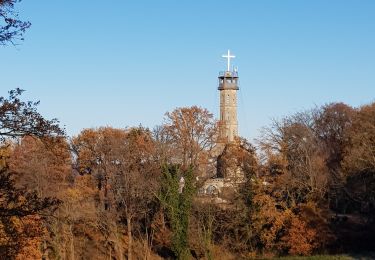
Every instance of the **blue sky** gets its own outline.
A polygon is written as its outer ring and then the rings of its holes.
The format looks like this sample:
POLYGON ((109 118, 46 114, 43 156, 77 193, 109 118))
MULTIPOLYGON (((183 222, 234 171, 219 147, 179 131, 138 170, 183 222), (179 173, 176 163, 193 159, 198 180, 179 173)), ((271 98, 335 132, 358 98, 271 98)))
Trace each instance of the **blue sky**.
POLYGON ((163 121, 164 113, 178 107, 196 105, 206 108, 218 116, 218 101, 217 80, 218 72, 225 69, 226 61, 220 56, 230 49, 237 56, 233 63, 239 67, 240 82, 239 101, 239 113, 240 135, 250 139, 257 137, 261 127, 269 125, 272 118, 277 118, 322 104, 341 101, 353 106, 358 106, 375 101, 375 0, 337 0, 285 0, 233 1, 211 0, 202 1, 142 0, 133 1, 123 0, 101 1, 90 0, 38 1, 24 0, 18 6, 21 18, 32 22, 32 28, 27 31, 24 42, 18 46, 0 47, 0 96, 6 95, 8 90, 18 87, 26 89, 25 98, 41 101, 40 112, 47 117, 57 117, 66 128, 69 135, 76 135, 84 128, 110 125, 116 127, 143 125, 151 128, 163 121))

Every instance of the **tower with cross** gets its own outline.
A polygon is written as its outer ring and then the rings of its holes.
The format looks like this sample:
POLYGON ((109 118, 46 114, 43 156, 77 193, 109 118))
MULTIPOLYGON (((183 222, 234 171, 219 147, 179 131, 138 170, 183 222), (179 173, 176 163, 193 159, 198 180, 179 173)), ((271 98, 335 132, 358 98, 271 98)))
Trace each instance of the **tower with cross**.
POLYGON ((232 56, 229 49, 226 55, 221 56, 227 59, 227 70, 219 73, 219 85, 218 89, 220 93, 220 110, 219 133, 219 141, 223 143, 229 143, 233 142, 238 135, 237 107, 237 91, 239 90, 238 83, 238 73, 236 69, 232 69, 230 65, 231 59, 236 57, 233 54, 232 56))

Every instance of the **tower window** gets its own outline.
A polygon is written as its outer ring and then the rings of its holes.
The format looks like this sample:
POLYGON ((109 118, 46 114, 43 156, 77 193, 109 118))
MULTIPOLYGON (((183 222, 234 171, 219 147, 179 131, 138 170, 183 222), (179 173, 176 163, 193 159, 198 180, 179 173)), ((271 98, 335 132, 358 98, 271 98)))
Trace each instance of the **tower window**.
POLYGON ((229 99, 230 101, 229 97, 229 93, 226 97, 226 104, 229 104, 229 99))

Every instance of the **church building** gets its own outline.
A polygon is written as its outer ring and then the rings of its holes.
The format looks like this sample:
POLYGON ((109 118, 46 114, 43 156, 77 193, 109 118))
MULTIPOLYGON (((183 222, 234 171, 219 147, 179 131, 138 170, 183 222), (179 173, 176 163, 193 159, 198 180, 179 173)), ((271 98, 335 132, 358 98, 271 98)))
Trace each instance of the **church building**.
POLYGON ((235 188, 237 184, 243 183, 245 179, 244 175, 235 162, 236 158, 231 154, 233 150, 238 149, 237 137, 238 139, 237 100, 237 92, 239 89, 239 80, 238 71, 231 66, 231 59, 236 57, 228 50, 227 54, 222 56, 222 57, 227 59, 227 66, 226 70, 219 73, 218 80, 218 88, 220 95, 220 108, 219 131, 219 135, 215 151, 214 153, 217 158, 217 169, 216 176, 205 181, 204 185, 200 190, 200 195, 219 195, 226 188, 235 188))

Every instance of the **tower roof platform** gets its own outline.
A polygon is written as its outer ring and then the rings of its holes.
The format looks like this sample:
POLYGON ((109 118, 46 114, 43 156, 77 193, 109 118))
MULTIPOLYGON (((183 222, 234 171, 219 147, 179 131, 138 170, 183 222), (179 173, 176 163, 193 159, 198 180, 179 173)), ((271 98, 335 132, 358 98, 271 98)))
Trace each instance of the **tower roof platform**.
POLYGON ((220 71, 219 74, 219 78, 238 78, 238 71, 220 71))

